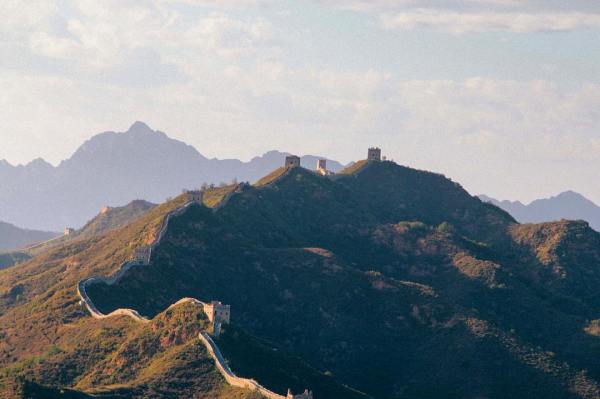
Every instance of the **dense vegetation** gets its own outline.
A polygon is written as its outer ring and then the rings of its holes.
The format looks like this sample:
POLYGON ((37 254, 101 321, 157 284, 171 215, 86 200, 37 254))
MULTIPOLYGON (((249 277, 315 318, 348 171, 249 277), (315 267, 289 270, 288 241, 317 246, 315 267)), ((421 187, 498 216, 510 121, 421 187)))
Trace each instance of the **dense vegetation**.
MULTIPOLYGON (((519 225, 505 212, 471 196, 457 184, 440 175, 398 166, 391 162, 367 163, 331 180, 300 168, 272 175, 265 186, 238 186, 225 205, 217 211, 197 204, 172 220, 162 243, 155 250, 150 265, 131 269, 116 286, 94 285, 88 292, 102 311, 128 306, 160 321, 167 306, 185 295, 232 304, 232 325, 219 342, 235 370, 279 389, 309 387, 333 397, 345 389, 337 381, 375 398, 507 398, 594 398, 599 396, 600 317, 595 289, 600 282, 600 235, 581 222, 561 222, 538 225, 519 225)), ((150 242, 166 212, 182 203, 178 199, 155 208, 120 230, 73 243, 43 254, 11 271, 0 272, 0 327, 6 338, 0 341, 0 365, 38 385, 61 385, 97 394, 98 385, 112 393, 121 383, 125 397, 135 395, 147 372, 162 387, 175 365, 156 370, 147 362, 118 374, 124 381, 114 381, 106 374, 121 362, 118 348, 108 346, 105 356, 71 363, 54 351, 62 340, 80 344, 86 341, 78 326, 85 325, 90 334, 99 332, 101 322, 89 322, 74 295, 74 283, 84 276, 113 273, 139 243, 150 242), (55 379, 20 365, 42 357, 54 364, 76 364, 82 371, 71 379, 55 379)), ((103 321, 124 334, 119 342, 128 342, 144 329, 125 320, 103 321)), ((153 357, 152 345, 137 345, 139 356, 153 357)), ((180 386, 171 395, 182 397, 189 381, 182 376, 180 386)), ((223 187, 221 198, 233 191, 223 187)), ((190 359, 201 359, 201 352, 190 359)))
POLYGON ((343 386, 334 381, 331 375, 318 371, 301 359, 285 353, 271 343, 250 336, 241 329, 234 326, 225 326, 222 334, 216 342, 223 354, 227 359, 231 368, 239 376, 256 379, 262 384, 272 390, 281 394, 285 394, 289 388, 295 393, 303 392, 306 388, 310 388, 315 397, 331 399, 368 399, 369 397, 359 392, 343 386))

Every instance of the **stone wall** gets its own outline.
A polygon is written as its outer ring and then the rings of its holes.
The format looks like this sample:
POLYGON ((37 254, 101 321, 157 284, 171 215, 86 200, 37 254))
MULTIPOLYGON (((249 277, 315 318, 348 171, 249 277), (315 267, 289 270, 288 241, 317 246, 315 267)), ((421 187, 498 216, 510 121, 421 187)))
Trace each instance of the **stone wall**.
MULTIPOLYGON (((88 285, 101 283, 112 285, 119 281, 126 272, 134 266, 138 266, 149 263, 151 254, 154 248, 162 239, 167 229, 170 217, 179 215, 185 211, 193 202, 188 202, 183 206, 168 214, 165 218, 155 240, 148 248, 147 258, 144 258, 144 263, 139 263, 136 258, 132 261, 125 262, 117 272, 111 276, 106 277, 98 276, 89 278, 82 280, 78 283, 77 290, 78 295, 85 306, 93 318, 100 319, 123 315, 130 317, 136 321, 144 323, 148 323, 150 320, 139 314, 136 310, 125 308, 119 308, 108 314, 104 314, 97 309, 87 294, 86 289, 88 285)), ((204 344, 210 356, 212 357, 219 372, 230 385, 255 391, 269 399, 289 399, 289 395, 285 396, 277 394, 260 385, 256 380, 237 377, 230 369, 217 346, 207 333, 201 332, 199 336, 200 341, 204 344)), ((204 311, 210 305, 193 298, 187 297, 179 300, 168 307, 170 309, 184 303, 192 303, 202 307, 204 311)), ((230 199, 232 192, 225 198, 223 202, 230 199)), ((229 307, 230 305, 221 305, 229 307)), ((229 322, 229 316, 226 321, 229 322)))

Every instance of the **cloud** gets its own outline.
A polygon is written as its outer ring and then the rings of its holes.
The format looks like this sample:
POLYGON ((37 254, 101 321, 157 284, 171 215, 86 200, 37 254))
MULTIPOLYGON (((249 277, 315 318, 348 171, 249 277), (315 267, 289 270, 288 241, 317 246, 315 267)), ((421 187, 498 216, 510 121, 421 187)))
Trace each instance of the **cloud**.
MULTIPOLYGON (((597 177, 583 178, 600 167, 600 85, 593 83, 563 85, 543 79, 517 80, 493 78, 494 71, 482 70, 487 77, 409 80, 398 67, 362 60, 359 64, 344 56, 342 51, 313 52, 312 41, 320 40, 320 45, 354 46, 352 37, 318 37, 322 31, 303 18, 303 25, 282 26, 295 18, 270 12, 258 13, 252 8, 272 5, 271 1, 156 0, 148 3, 130 0, 79 0, 66 10, 51 4, 52 0, 22 4, 9 0, 0 3, 0 10, 11 17, 0 20, 0 32, 14 45, 0 55, 2 59, 13 57, 18 67, 0 67, 0 106, 9 111, 0 123, 1 132, 11 132, 9 140, 1 136, 0 157, 22 162, 42 155, 55 162, 70 155, 77 145, 92 134, 104 130, 122 130, 138 119, 192 144, 208 156, 247 158, 273 148, 303 153, 321 153, 346 161, 361 157, 364 146, 379 145, 400 163, 441 171, 473 186, 477 192, 498 193, 491 190, 493 179, 508 192, 512 179, 533 192, 546 175, 558 176, 550 184, 577 189, 570 181, 590 184, 597 177), (20 54, 12 49, 32 52, 19 60, 20 54), (20 66, 37 63, 35 70, 20 66)), ((365 26, 372 16, 389 30, 436 29, 457 34, 495 30, 530 33, 542 30, 567 30, 597 27, 599 10, 580 1, 444 0, 403 0, 338 1, 320 2, 332 7, 350 8, 366 15, 365 26)), ((379 46, 376 27, 368 36, 379 46)), ((455 76, 480 73, 475 68, 455 76)), ((389 51, 384 42, 377 51, 389 51)), ((507 66, 515 66, 515 59, 507 60, 507 66)))
POLYGON ((323 4, 377 15, 383 26, 387 29, 409 30, 426 29, 452 33, 491 32, 496 31, 524 33, 555 31, 569 31, 581 29, 600 29, 600 2, 577 0, 564 1, 546 0, 351 0, 321 0, 323 4))
POLYGON ((449 12, 444 10, 426 9, 420 9, 415 11, 381 15, 381 22, 386 29, 412 30, 423 28, 459 34, 461 33, 501 31, 523 33, 559 31, 570 31, 578 29, 593 29, 600 28, 600 14, 570 13, 540 13, 532 14, 512 12, 491 13, 487 12, 479 13, 469 13, 449 12))
MULTIPOLYGON (((183 62, 203 57, 206 61, 215 57, 232 60, 253 55, 259 50, 274 48, 274 34, 272 24, 265 19, 257 16, 232 16, 218 10, 220 1, 192 2, 198 4, 216 5, 214 11, 206 10, 197 14, 189 14, 170 6, 170 2, 141 3, 132 1, 100 0, 96 1, 82 0, 77 2, 69 14, 58 13, 51 16, 57 21, 50 25, 38 26, 35 22, 40 18, 32 18, 32 23, 23 23, 22 18, 5 25, 7 29, 14 25, 15 30, 20 32, 23 43, 27 44, 34 54, 71 63, 84 68, 106 69, 127 63, 139 50, 150 49, 165 63, 183 62)), ((229 4, 251 4, 246 2, 223 2, 229 4)))

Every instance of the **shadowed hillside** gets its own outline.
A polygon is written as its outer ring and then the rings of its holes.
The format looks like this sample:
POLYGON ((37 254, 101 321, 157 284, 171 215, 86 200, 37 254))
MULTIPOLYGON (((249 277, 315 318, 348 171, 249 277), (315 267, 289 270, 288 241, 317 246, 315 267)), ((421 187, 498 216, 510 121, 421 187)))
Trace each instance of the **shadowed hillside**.
MULTIPOLYGON (((81 145, 71 157, 54 166, 41 159, 37 159, 25 165, 12 166, 8 162, 0 160, 0 219, 22 226, 61 231, 67 226, 78 228, 95 215, 100 208, 106 205, 124 204, 140 198, 155 202, 161 202, 180 193, 182 189, 199 187, 204 183, 213 184, 228 183, 235 179, 239 181, 254 181, 280 165, 287 152, 269 151, 246 162, 235 159, 208 159, 193 147, 137 121, 125 132, 105 132, 95 135, 81 145)), ((302 159, 303 165, 314 168, 319 157, 306 154, 302 159)), ((341 163, 331 160, 327 163, 330 170, 336 171, 342 168, 341 163)))
MULTIPOLYGON (((532 278, 532 273, 542 273, 546 266, 531 254, 530 243, 514 234, 520 229, 508 214, 467 194, 460 186, 441 176, 383 162, 366 165, 345 177, 328 179, 297 168, 265 187, 247 187, 217 213, 196 207, 174 220, 164 241, 157 249, 153 262, 147 268, 134 270, 116 287, 95 286, 90 295, 105 312, 125 304, 151 316, 178 297, 218 298, 236 308, 237 323, 252 334, 266 338, 373 397, 462 397, 481 394, 496 397, 591 397, 599 391, 595 381, 579 371, 583 368, 593 375, 598 371, 590 351, 596 338, 585 333, 586 320, 594 315, 593 307, 574 307, 573 303, 593 303, 591 297, 565 289, 559 292, 548 284, 532 278), (149 296, 138 295, 138 287, 153 293, 149 296)), ((583 225, 584 239, 593 254, 597 234, 583 225)), ((588 260, 599 264, 590 254, 588 260)))
MULTIPOLYGON (((357 390, 375 398, 509 398, 597 398, 600 394, 598 299, 593 290, 600 278, 600 235, 580 221, 518 226, 509 214, 468 194, 462 187, 441 175, 403 167, 390 162, 369 162, 343 176, 324 177, 298 167, 269 179, 270 185, 227 187, 207 193, 204 205, 191 205, 182 214, 172 217, 162 241, 154 248, 149 264, 129 269, 115 285, 91 284, 86 292, 103 313, 127 306, 153 318, 150 328, 165 317, 164 309, 182 297, 221 301, 232 306, 232 326, 219 341, 234 370, 245 376, 261 379, 275 389, 305 386, 322 393, 346 389, 357 390)), ((110 319, 91 323, 73 288, 81 278, 114 273, 138 245, 151 243, 164 216, 184 203, 182 196, 152 209, 122 229, 87 239, 77 240, 42 254, 14 270, 0 272, 0 324, 4 336, 0 344, 0 360, 5 372, 50 388, 59 385, 91 393, 124 388, 124 398, 149 393, 146 376, 160 386, 169 385, 173 397, 185 397, 189 383, 183 375, 170 386, 173 366, 156 367, 152 346, 130 337, 146 329, 125 319, 110 319), (88 352, 86 334, 104 334, 103 323, 117 331, 120 344, 105 344, 100 356, 84 363, 61 357, 52 344, 73 356, 82 345, 88 352), (49 377, 21 364, 37 364, 38 359, 78 370, 66 378, 49 377)), ((196 331, 203 322, 178 320, 179 328, 167 323, 155 331, 196 331)), ((200 352, 189 359, 202 365, 200 352)), ((210 385, 203 377, 195 383, 210 385)))

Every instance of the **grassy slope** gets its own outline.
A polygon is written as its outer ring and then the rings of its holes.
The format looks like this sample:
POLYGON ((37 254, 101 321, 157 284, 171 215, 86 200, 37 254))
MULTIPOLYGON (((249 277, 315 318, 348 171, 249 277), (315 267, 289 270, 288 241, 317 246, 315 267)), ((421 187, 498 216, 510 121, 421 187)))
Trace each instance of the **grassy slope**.
MULTIPOLYGON (((121 262, 131 256, 132 247, 151 242, 164 215, 184 202, 180 197, 173 201, 153 209, 133 224, 104 236, 79 240, 34 259, 15 271, 0 275, 2 285, 0 327, 0 360, 4 368, 0 368, 0 393, 2 383, 25 377, 20 396, 31 397, 84 397, 82 392, 103 397, 149 398, 172 397, 221 398, 226 399, 259 398, 256 394, 224 385, 194 335, 204 324, 202 312, 195 314, 189 308, 187 318, 174 318, 171 311, 157 316, 150 326, 139 325, 124 317, 98 321, 89 318, 75 295, 75 285, 80 278, 94 274, 106 275, 114 272, 121 262), (54 386, 73 387, 77 391, 62 393, 54 386), (189 329, 182 335, 177 331, 184 327, 189 329)), ((209 197, 216 205, 229 191, 221 190, 209 197)), ((210 212, 209 208, 191 207, 197 212, 210 212)))
MULTIPOLYGON (((439 175, 421 172, 383 162, 356 175, 330 180, 297 168, 266 190, 248 189, 233 198, 216 214, 197 209, 174 222, 164 244, 157 249, 155 262, 116 287, 99 287, 92 294, 106 311, 124 303, 151 315, 178 296, 193 295, 203 299, 217 298, 233 305, 235 323, 257 336, 264 337, 344 381, 376 397, 424 397, 485 395, 567 397, 596 392, 595 381, 577 377, 576 369, 584 368, 595 377, 599 372, 593 359, 598 354, 596 341, 582 331, 591 313, 548 300, 552 293, 522 272, 526 269, 544 267, 531 256, 526 244, 508 233, 515 221, 506 213, 472 198, 458 185, 439 175), (139 286, 153 294, 142 302, 130 295, 139 286), (544 349, 556 353, 557 359, 545 354, 544 349)), ((586 240, 595 240, 598 235, 585 229, 586 240)), ((577 292, 570 293, 570 301, 582 301, 577 292)))
POLYGON ((231 193, 237 188, 238 184, 229 185, 222 187, 218 187, 206 189, 203 194, 203 202, 206 207, 212 208, 218 205, 231 193))
MULTIPOLYGON (((116 271, 123 261, 131 257, 135 246, 152 242, 165 213, 183 204, 184 198, 177 198, 169 203, 156 207, 134 222, 122 229, 88 239, 80 239, 42 254, 16 268, 0 271, 0 367, 4 367, 3 375, 25 373, 32 377, 31 373, 42 360, 60 358, 62 353, 73 358, 64 360, 65 367, 71 367, 76 375, 63 380, 40 374, 36 376, 42 382, 54 384, 73 384, 84 373, 90 372, 93 362, 115 350, 121 342, 123 335, 138 327, 126 319, 92 321, 85 310, 78 303, 76 292, 77 282, 82 278, 98 274, 107 275, 116 271), (100 358, 95 358, 89 354, 98 351, 100 358), (93 341, 102 338, 98 348, 93 341)), ((62 359, 56 367, 63 367, 62 359)))
POLYGON ((271 184, 279 178, 283 176, 288 170, 288 168, 286 167, 281 167, 279 168, 274 170, 274 171, 260 179, 256 182, 254 184, 255 187, 259 187, 271 184))
MULTIPOLYGON (((124 318, 99 321, 83 319, 63 329, 46 353, 26 359, 2 370, 1 377, 5 382, 20 376, 54 386, 71 386, 77 391, 108 398, 153 398, 178 397, 215 398, 227 391, 231 393, 228 397, 250 398, 249 393, 238 390, 224 389, 224 381, 214 367, 212 360, 197 337, 199 331, 207 328, 208 324, 202 309, 190 304, 185 304, 161 313, 149 324, 140 324, 124 318)), ((34 384, 25 385, 25 391, 32 390, 31 396, 52 393, 52 389, 34 384)))
POLYGON ((81 229, 68 236, 62 236, 50 241, 30 247, 24 252, 30 256, 41 254, 55 248, 66 245, 72 242, 102 235, 112 230, 125 226, 146 213, 157 205, 141 200, 136 200, 124 206, 120 207, 109 208, 108 212, 99 214, 92 219, 81 229))
POLYGON ((124 206, 120 207, 109 208, 107 212, 99 214, 91 220, 80 230, 75 234, 79 238, 88 238, 96 235, 100 235, 112 230, 117 229, 131 222, 156 206, 156 205, 146 201, 140 200, 135 200, 124 206))
MULTIPOLYGON (((551 271, 563 261, 575 286, 582 277, 576 271, 585 270, 586 278, 597 279, 597 235, 584 226, 560 228, 556 234, 520 232, 508 214, 480 202, 443 176, 416 171, 383 162, 363 170, 360 174, 331 180, 297 168, 265 189, 245 188, 216 213, 202 207, 193 207, 183 216, 173 219, 164 242, 157 249, 151 265, 132 270, 119 286, 110 287, 96 286, 92 295, 103 310, 129 305, 151 316, 182 296, 222 300, 233 305, 234 324, 323 370, 330 370, 337 379, 377 397, 594 397, 595 382, 576 371, 584 368, 593 379, 599 377, 597 337, 585 334, 584 328, 594 314, 595 299, 554 281, 551 271), (556 256, 545 264, 537 254, 546 242, 556 256), (582 256, 573 252, 584 248, 582 256)), ((86 275, 109 272, 130 254, 137 237, 148 237, 158 207, 131 226, 106 237, 75 243, 29 262, 16 273, 0 273, 0 322, 7 339, 0 342, 2 362, 11 367, 31 354, 44 356, 58 336, 73 334, 66 327, 86 320, 73 295, 73 282, 86 275)))
POLYGON ((31 256, 24 252, 15 251, 17 252, 0 253, 0 270, 6 268, 10 267, 14 265, 27 260, 31 258, 31 256))

